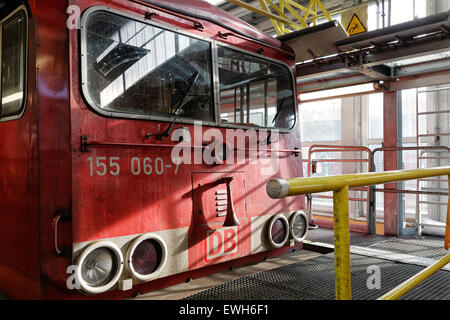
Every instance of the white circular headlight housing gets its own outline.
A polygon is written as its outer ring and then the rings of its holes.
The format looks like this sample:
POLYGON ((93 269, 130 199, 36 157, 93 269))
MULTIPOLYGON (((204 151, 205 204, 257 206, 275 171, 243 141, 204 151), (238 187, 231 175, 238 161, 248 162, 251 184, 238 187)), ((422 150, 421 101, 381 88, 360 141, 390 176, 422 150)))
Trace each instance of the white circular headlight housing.
POLYGON ((273 216, 270 221, 268 227, 268 239, 271 245, 275 248, 281 248, 285 244, 289 237, 289 223, 286 217, 282 214, 278 214, 273 216))
POLYGON ((306 237, 308 229, 308 219, 306 215, 303 211, 297 211, 291 215, 290 220, 290 234, 292 238, 293 239, 297 242, 302 242, 306 237))
POLYGON ((117 282, 123 270, 123 256, 120 249, 113 243, 109 241, 98 241, 88 246, 79 257, 77 261, 77 270, 75 274, 76 280, 80 285, 82 290, 88 293, 95 294, 104 292, 112 288, 117 282))
POLYGON ((148 233, 140 236, 133 241, 130 246, 127 253, 127 267, 131 274, 136 278, 143 281, 147 281, 157 278, 166 263, 168 254, 167 251, 167 247, 163 239, 159 235, 148 233))

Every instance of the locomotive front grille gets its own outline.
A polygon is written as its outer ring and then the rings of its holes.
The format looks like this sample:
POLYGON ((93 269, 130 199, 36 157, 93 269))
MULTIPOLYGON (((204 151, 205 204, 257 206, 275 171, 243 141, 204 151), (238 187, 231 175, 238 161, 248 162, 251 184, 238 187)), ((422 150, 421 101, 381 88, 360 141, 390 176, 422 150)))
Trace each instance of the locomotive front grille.
POLYGON ((216 209, 217 213, 216 217, 222 217, 226 216, 227 210, 227 199, 228 201, 227 195, 227 191, 224 189, 219 189, 221 190, 216 190, 215 195, 216 193, 216 209))

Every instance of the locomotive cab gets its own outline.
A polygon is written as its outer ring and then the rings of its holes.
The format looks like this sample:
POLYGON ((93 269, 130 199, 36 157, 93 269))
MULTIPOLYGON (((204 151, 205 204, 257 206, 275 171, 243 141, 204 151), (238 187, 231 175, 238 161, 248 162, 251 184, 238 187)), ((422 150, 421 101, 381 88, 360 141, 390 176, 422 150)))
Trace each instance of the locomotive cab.
POLYGON ((0 228, 0 288, 13 297, 46 298, 98 297, 123 298, 221 270, 301 248, 308 224, 304 209, 304 199, 276 200, 269 198, 264 190, 266 182, 276 176, 302 176, 302 165, 295 74, 295 59, 292 49, 215 7, 199 0, 177 1, 75 0, 63 1, 0 1, 1 20, 2 80, 0 119, 0 163, 1 189, 0 214, 7 220, 0 228))

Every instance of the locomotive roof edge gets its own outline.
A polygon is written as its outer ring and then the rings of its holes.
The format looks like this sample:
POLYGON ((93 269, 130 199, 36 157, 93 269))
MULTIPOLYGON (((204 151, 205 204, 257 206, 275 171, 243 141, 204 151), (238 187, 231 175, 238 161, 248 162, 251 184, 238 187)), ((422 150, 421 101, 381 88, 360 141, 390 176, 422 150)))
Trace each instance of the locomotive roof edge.
POLYGON ((147 0, 128 0, 130 1, 162 8, 168 10, 210 22, 223 27, 233 32, 252 39, 258 41, 262 42, 267 45, 288 51, 294 54, 293 49, 277 39, 272 37, 251 25, 223 10, 203 0, 186 0, 181 3, 175 0, 165 0, 161 1, 147 0))

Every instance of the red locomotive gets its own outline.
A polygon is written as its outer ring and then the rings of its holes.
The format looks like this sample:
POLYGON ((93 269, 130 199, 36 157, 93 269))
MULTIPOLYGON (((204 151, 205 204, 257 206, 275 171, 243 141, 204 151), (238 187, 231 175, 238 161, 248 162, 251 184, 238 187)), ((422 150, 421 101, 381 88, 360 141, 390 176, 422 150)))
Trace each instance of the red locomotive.
POLYGON ((302 176, 300 134, 296 111, 295 58, 292 49, 204 1, 100 0, 7 0, 0 0, 1 83, 0 134, 0 290, 14 298, 40 299, 125 298, 226 269, 301 248, 307 226, 303 199, 273 200, 265 193, 265 184, 271 177, 302 176))

